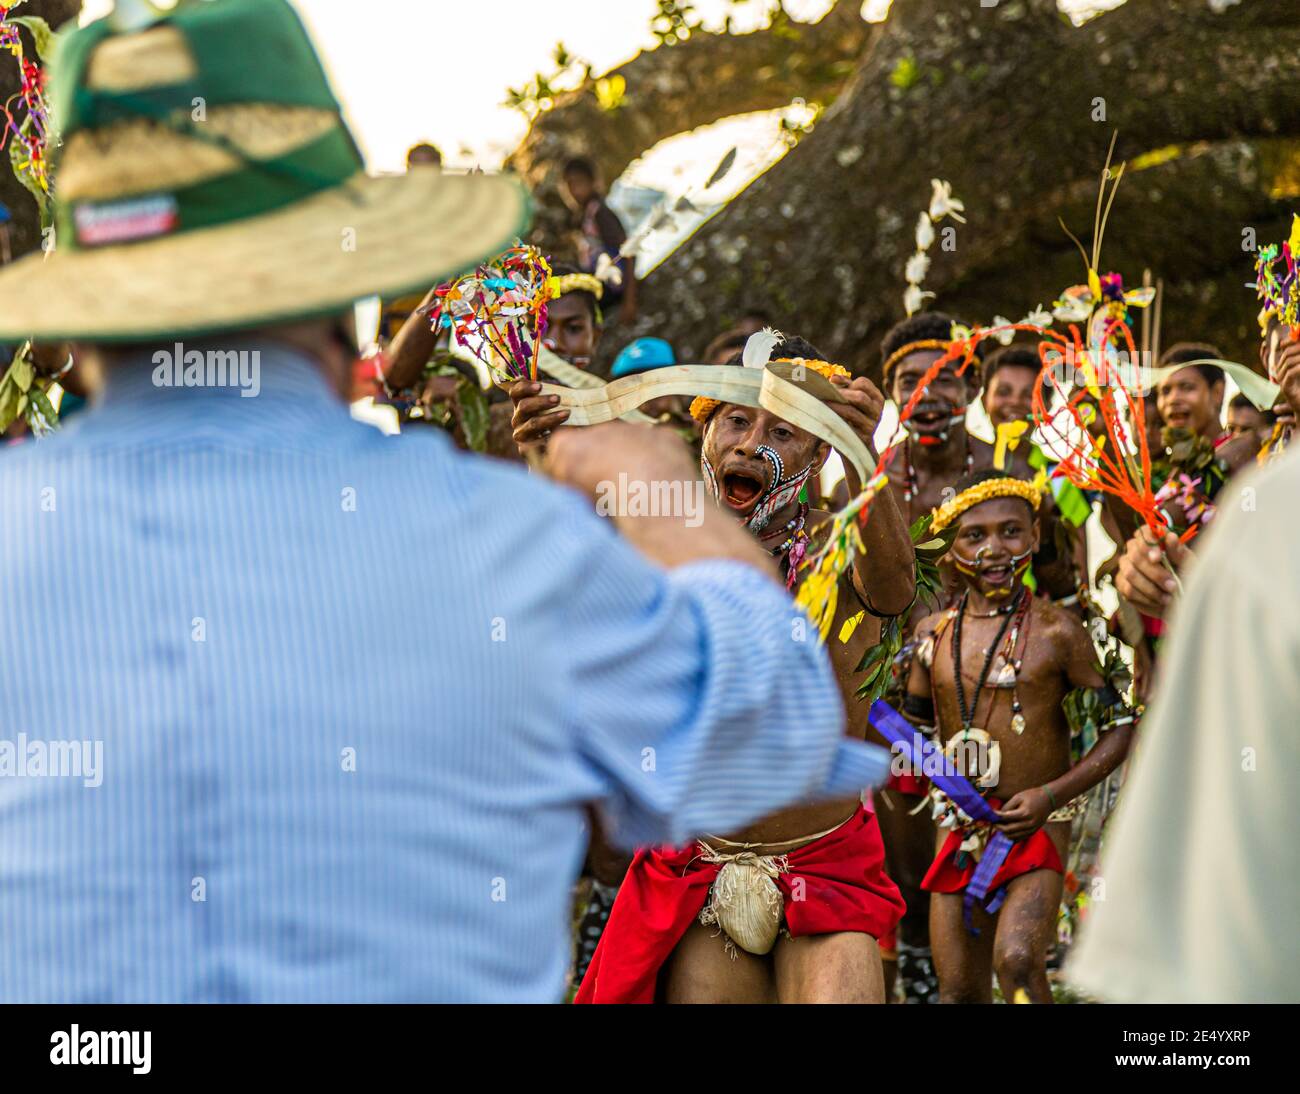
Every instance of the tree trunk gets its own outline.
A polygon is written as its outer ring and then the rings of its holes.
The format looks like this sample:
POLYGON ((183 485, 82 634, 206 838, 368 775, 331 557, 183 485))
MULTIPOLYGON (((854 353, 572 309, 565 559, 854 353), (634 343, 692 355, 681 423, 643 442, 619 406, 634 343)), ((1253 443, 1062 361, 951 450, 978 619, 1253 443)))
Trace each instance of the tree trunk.
POLYGON ((559 194, 560 172, 565 160, 580 154, 594 160, 605 180, 615 180, 633 160, 663 139, 733 115, 780 108, 800 97, 823 104, 832 101, 852 74, 865 47, 880 27, 867 25, 859 16, 860 0, 837 0, 836 6, 816 24, 793 23, 784 32, 760 31, 742 35, 698 32, 681 44, 647 51, 605 75, 626 80, 625 102, 616 110, 602 109, 592 83, 561 96, 552 109, 539 115, 508 165, 521 174, 533 193, 537 208, 532 240, 548 252, 564 251, 570 216, 559 194))
POLYGON ((966 0, 897 0, 880 34, 868 40, 851 83, 808 138, 746 190, 647 279, 641 295, 641 319, 626 336, 653 334, 673 340, 681 359, 696 359, 709 340, 746 310, 763 307, 784 330, 805 336, 845 365, 879 369, 878 338, 902 315, 903 265, 913 251, 916 215, 928 204, 931 177, 947 178, 967 209, 952 253, 934 246, 926 287, 939 295, 931 305, 973 322, 988 322, 996 312, 1014 319, 1084 278, 1083 259, 1056 222, 1058 214, 1089 247, 1100 170, 1113 132, 1119 130, 1116 159, 1131 161, 1113 209, 1100 264, 1136 284, 1145 266, 1166 281, 1162 341, 1209 340, 1239 360, 1255 361, 1257 344, 1247 228, 1263 243, 1283 235, 1300 188, 1300 35, 1293 0, 1250 0, 1216 15, 1204 0, 1133 1, 1076 29, 1057 12, 1054 0, 1010 0, 990 9, 966 0))

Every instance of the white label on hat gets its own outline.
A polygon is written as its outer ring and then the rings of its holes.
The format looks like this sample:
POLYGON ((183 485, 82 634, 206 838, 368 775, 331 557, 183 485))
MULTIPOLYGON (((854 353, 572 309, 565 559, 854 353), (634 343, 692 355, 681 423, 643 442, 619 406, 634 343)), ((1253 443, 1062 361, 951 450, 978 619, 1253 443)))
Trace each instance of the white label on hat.
POLYGON ((175 229, 178 220, 176 198, 171 195, 158 195, 105 204, 80 204, 73 210, 77 242, 85 247, 138 240, 164 234, 175 229))

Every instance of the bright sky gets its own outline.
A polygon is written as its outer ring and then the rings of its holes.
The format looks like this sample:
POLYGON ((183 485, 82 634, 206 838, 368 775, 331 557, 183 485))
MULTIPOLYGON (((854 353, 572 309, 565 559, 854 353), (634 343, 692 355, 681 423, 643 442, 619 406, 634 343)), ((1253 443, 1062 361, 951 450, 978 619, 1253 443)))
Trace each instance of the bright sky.
MULTIPOLYGON (((524 135, 527 124, 521 113, 502 105, 509 87, 524 85, 536 72, 553 72, 552 51, 558 41, 601 73, 655 44, 649 25, 658 7, 654 0, 295 0, 325 58, 334 84, 372 170, 401 171, 409 145, 427 139, 441 147, 449 167, 498 166, 524 135)), ((737 26, 760 25, 771 5, 767 0, 693 0, 698 15, 714 26, 730 11, 737 26)), ((830 0, 786 0, 787 10, 798 19, 819 18, 831 5, 830 0)), ((85 0, 82 21, 99 17, 112 7, 112 0, 85 0)), ((879 19, 888 11, 889 0, 865 0, 864 15, 879 19)), ((1064 7, 1113 6, 1123 0, 1065 0, 1064 7)))

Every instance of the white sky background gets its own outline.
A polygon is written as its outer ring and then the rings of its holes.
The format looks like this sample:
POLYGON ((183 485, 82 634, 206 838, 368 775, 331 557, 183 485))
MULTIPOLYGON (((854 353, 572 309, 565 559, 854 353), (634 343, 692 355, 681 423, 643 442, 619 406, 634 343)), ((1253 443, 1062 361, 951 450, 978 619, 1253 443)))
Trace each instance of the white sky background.
MULTIPOLYGON (((424 139, 441 147, 449 167, 497 167, 523 136, 528 125, 522 114, 502 105, 509 87, 524 85, 536 72, 553 72, 552 51, 558 41, 602 73, 655 44, 649 25, 657 8, 651 0, 293 0, 326 60, 331 78, 372 170, 403 170, 407 147, 424 139)), ((693 0, 698 14, 714 26, 730 11, 736 26, 761 25, 771 5, 763 0, 730 5, 724 0, 693 0)), ((787 0, 787 8, 796 19, 818 19, 830 6, 829 0, 787 0)), ((112 5, 111 0, 84 0, 83 21, 103 15, 112 5)), ((1062 0, 1066 8, 1112 7, 1124 0, 1062 0)), ((887 12, 889 0, 866 0, 863 13, 879 19, 887 12)))

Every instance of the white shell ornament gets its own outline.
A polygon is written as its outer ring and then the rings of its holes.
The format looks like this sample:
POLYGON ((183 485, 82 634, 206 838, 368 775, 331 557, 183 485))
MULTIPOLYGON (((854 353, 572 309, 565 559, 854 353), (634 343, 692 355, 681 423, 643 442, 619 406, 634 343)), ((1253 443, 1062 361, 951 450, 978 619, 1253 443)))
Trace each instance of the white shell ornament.
POLYGON ((752 954, 763 955, 771 951, 778 936, 782 915, 783 899, 773 878, 785 869, 785 857, 759 856, 749 853, 742 853, 725 861, 712 886, 709 902, 700 915, 700 922, 709 925, 716 924, 736 946, 752 954))

